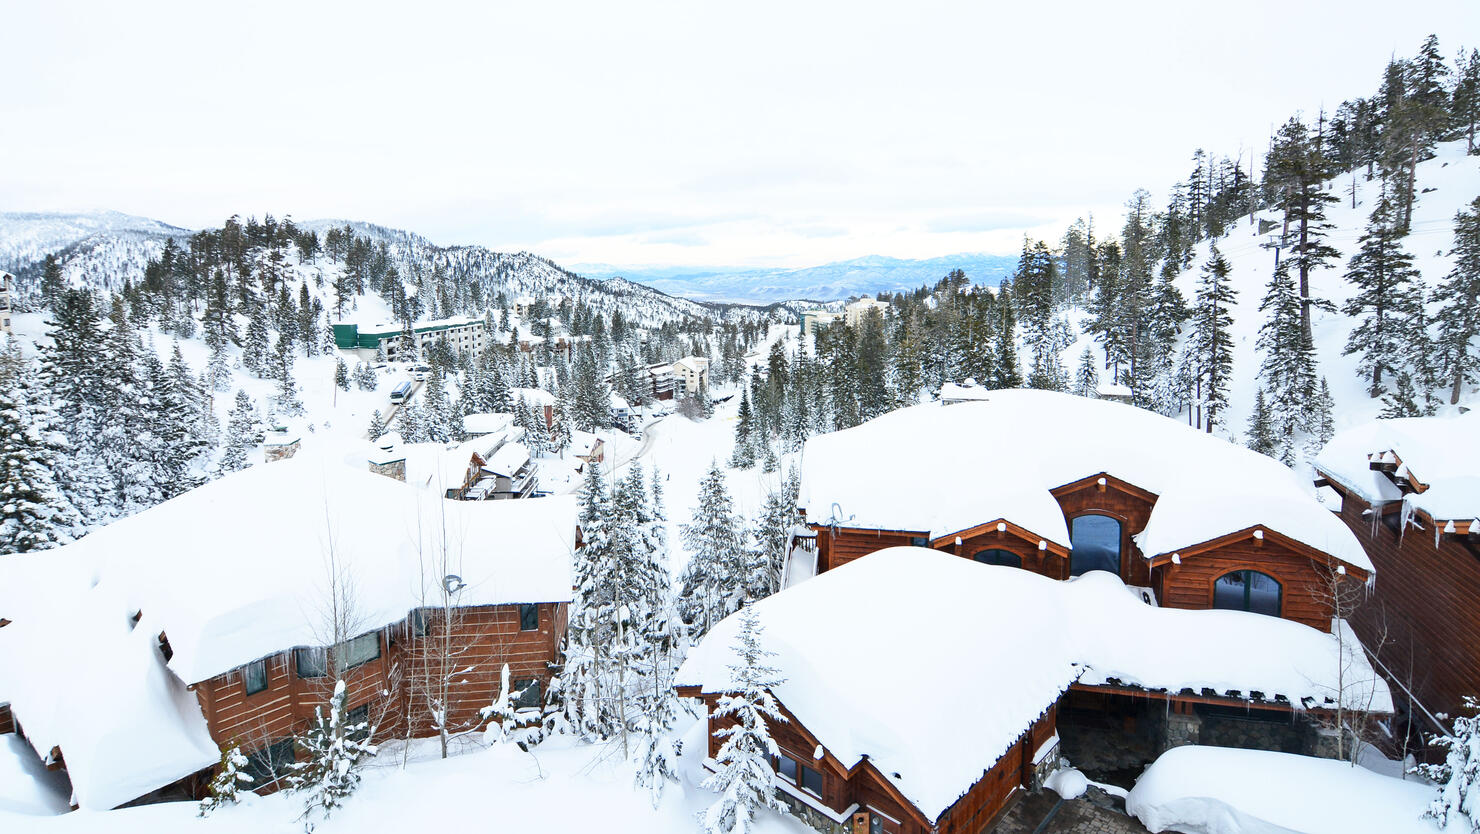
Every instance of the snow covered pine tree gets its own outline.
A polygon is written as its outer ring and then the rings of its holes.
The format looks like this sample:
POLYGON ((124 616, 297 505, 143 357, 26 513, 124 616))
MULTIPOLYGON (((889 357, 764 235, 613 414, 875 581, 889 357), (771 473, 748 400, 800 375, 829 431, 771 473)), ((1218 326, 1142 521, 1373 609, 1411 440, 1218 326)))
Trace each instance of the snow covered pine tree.
POLYGON ((765 720, 786 722, 770 690, 783 682, 775 668, 765 665, 764 659, 775 654, 761 647, 760 636, 763 630, 753 605, 747 601, 742 611, 735 651, 741 662, 730 667, 736 691, 719 697, 713 714, 715 718, 732 717, 732 722, 716 730, 714 736, 724 740, 715 759, 722 768, 706 779, 700 787, 719 792, 721 796, 700 816, 705 834, 743 834, 750 831, 755 811, 762 808, 783 809, 775 794, 775 773, 770 760, 781 753, 770 734, 765 720))

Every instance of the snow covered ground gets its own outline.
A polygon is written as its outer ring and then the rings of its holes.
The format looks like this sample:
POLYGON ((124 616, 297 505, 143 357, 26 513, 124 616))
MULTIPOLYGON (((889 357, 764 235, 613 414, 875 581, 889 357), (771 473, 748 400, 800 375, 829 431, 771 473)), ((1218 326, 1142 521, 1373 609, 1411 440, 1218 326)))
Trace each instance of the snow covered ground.
MULTIPOLYGON (((1166 752, 1141 776, 1127 798, 1127 809, 1153 832, 1172 830, 1189 834, 1355 834, 1366 831, 1387 834, 1433 834, 1438 830, 1433 822, 1420 817, 1435 795, 1434 787, 1416 779, 1403 780, 1338 761, 1274 752, 1185 745, 1166 752)), ((1451 824, 1450 830, 1461 831, 1466 826, 1451 824)))
MULTIPOLYGON (((477 746, 448 760, 438 760, 435 742, 416 743, 410 752, 411 763, 402 768, 402 747, 388 744, 367 767, 361 790, 327 820, 312 818, 316 834, 377 831, 535 831, 553 834, 600 831, 610 834, 643 834, 696 831, 696 815, 712 801, 714 795, 696 786, 703 776, 698 767, 704 750, 703 723, 693 721, 680 730, 685 733, 683 783, 669 785, 655 809, 646 790, 635 788, 633 764, 623 760, 620 744, 588 745, 557 736, 525 753, 512 745, 477 746)), ((0 792, 0 830, 10 834, 174 834, 178 832, 226 834, 299 834, 304 831, 301 797, 285 793, 264 797, 249 796, 242 804, 221 809, 204 822, 196 817, 196 803, 167 803, 106 812, 77 812, 55 816, 29 814, 8 806, 0 792)), ((799 821, 766 812, 758 818, 754 834, 810 834, 799 821)), ((8 772, 0 763, 0 789, 8 772)))

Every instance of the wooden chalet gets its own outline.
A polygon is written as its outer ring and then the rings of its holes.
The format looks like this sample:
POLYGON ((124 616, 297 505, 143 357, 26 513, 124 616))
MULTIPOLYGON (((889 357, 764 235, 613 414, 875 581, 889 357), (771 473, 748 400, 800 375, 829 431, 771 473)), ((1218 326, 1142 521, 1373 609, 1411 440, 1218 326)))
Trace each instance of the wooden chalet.
POLYGON ((1378 654, 1379 666, 1393 686, 1400 716, 1420 737, 1449 729, 1441 716, 1464 715, 1465 697, 1480 694, 1480 657, 1472 648, 1480 643, 1480 612, 1473 602, 1480 597, 1480 411, 1459 416, 1377 420, 1340 432, 1327 444, 1315 461, 1316 487, 1332 494, 1331 507, 1359 540, 1379 570, 1366 603, 1353 615, 1353 626, 1365 642, 1383 645, 1378 654))
POLYGON ((1059 580, 1098 570, 1116 574, 1126 585, 1143 589, 1150 603, 1168 607, 1249 610, 1297 621, 1328 632, 1331 628, 1331 580, 1358 583, 1369 580, 1372 567, 1357 541, 1278 463, 1149 412, 1118 404, 1041 391, 994 391, 984 400, 903 409, 854 429, 813 438, 804 450, 802 511, 815 538, 815 572, 829 571, 882 548, 903 545, 928 547, 984 563, 1016 567, 1059 580), (877 449, 889 449, 889 462, 876 461, 877 449))
MULTIPOLYGON (((973 834, 988 829, 1021 790, 1036 790, 1064 753, 1083 766, 1082 714, 1095 702, 1134 701, 1146 709, 1118 714, 1107 747, 1129 746, 1148 761, 1170 746, 1192 743, 1255 745, 1329 755, 1335 751, 1295 715, 1299 710, 1328 710, 1346 647, 1333 635, 1286 619, 1151 607, 1106 573, 1072 583, 1051 581, 1029 571, 978 565, 925 548, 893 546, 754 603, 779 682, 772 690, 786 721, 766 723, 782 754, 774 760, 778 796, 794 815, 826 834, 955 832, 973 834), (1267 738, 1240 744, 1225 737, 1216 710, 1241 711, 1244 725, 1264 714, 1277 717, 1267 738), (928 679, 923 711, 907 694, 911 670, 928 679), (1233 656, 1209 656, 1209 643, 1267 647, 1233 656), (901 670, 900 684, 883 684, 869 670, 901 670), (1156 640, 1121 640, 1115 633, 1159 635, 1156 640), (1032 639, 1002 640, 1005 634, 1032 633, 1032 639), (1144 750, 1139 738, 1156 735, 1144 750)), ((679 694, 700 699, 710 712, 706 766, 717 770, 720 741, 713 735, 731 719, 713 717, 719 698, 731 692, 738 614, 721 622, 695 647, 675 677, 679 694)), ((1388 690, 1357 650, 1344 670, 1363 686, 1347 691, 1340 701, 1389 710, 1388 690)))
POLYGON ((568 497, 508 502, 431 501, 412 487, 356 466, 363 448, 306 448, 293 458, 234 473, 37 558, 22 555, 0 562, 0 607, 12 621, 0 629, 0 660, 13 719, 39 756, 67 771, 79 807, 102 810, 134 801, 184 798, 202 789, 224 748, 235 743, 247 756, 259 790, 272 790, 293 752, 292 737, 304 731, 340 676, 347 684, 349 718, 375 724, 377 738, 429 735, 428 682, 448 679, 442 667, 453 663, 457 672, 446 691, 449 728, 472 729, 499 696, 505 664, 521 706, 541 703, 567 627, 572 554, 579 545, 576 504, 568 497), (324 608, 335 586, 348 589, 353 636, 326 647, 324 608), (96 692, 109 691, 109 710, 96 709, 96 692), (259 516, 244 524, 238 511, 249 504, 259 516))

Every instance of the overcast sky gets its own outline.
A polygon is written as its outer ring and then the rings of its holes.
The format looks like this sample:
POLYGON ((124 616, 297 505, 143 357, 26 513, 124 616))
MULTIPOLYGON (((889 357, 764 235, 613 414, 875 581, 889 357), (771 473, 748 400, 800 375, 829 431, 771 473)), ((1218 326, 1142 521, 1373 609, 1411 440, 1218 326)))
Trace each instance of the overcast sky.
POLYGON ((1107 225, 1134 187, 1147 186, 1161 200, 1171 182, 1186 177, 1194 147, 1232 156, 1265 146, 1273 122, 1374 91, 1389 54, 1411 55, 1428 32, 1437 32, 1446 55, 1480 43, 1478 0, 1233 3, 1023 2, 897 3, 481 3, 77 3, 7 1, 0 5, 0 210, 111 208, 197 229, 238 213, 361 219, 419 232, 436 241, 529 250, 566 263, 804 265, 873 254, 920 258, 959 252, 1017 252, 1023 233, 1056 237, 1073 217, 1092 211, 1107 225))

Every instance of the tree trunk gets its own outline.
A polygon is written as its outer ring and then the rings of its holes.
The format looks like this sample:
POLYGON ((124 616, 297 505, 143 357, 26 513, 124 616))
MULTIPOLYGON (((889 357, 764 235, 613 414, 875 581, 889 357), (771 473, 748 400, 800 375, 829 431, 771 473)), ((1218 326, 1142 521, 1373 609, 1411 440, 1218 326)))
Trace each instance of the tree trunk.
POLYGON ((1458 404, 1461 394, 1464 375, 1463 370, 1456 370, 1452 388, 1450 404, 1454 405, 1458 404))

